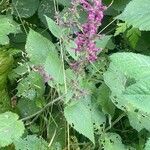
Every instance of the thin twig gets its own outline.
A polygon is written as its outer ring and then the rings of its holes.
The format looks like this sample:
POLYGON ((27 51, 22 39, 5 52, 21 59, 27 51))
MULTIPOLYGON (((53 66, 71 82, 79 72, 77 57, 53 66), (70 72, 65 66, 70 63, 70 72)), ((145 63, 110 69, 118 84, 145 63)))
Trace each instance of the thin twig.
POLYGON ((118 19, 116 18, 114 19, 107 25, 97 34, 100 34, 107 28, 114 22, 118 19))
POLYGON ((27 30, 24 24, 19 12, 18 11, 16 7, 17 3, 17 1, 14 6, 14 7, 16 11, 20 21, 24 30, 26 35, 28 34, 27 30))
POLYGON ((118 122, 124 117, 127 115, 124 113, 122 114, 113 122, 112 122, 111 126, 109 126, 105 129, 105 133, 106 132, 109 130, 118 122))
POLYGON ((57 98, 50 102, 40 110, 33 114, 27 117, 20 119, 23 121, 29 120, 30 119, 36 116, 37 115, 38 115, 45 111, 45 109, 46 109, 55 103, 61 100, 64 96, 65 95, 61 96, 57 98))
POLYGON ((110 4, 108 5, 107 9, 112 6, 112 5, 114 2, 114 0, 112 0, 110 4))

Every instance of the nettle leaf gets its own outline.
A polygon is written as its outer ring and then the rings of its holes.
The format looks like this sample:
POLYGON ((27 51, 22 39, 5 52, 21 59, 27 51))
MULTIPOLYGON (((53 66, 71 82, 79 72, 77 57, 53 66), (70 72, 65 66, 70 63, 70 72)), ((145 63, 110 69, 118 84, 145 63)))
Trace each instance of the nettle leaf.
POLYGON ((95 131, 99 130, 98 131, 98 135, 101 131, 102 133, 105 127, 106 122, 106 118, 102 112, 100 111, 99 106, 98 104, 93 102, 91 105, 91 110, 90 108, 91 112, 92 120, 94 127, 95 131))
MULTIPOLYGON (((118 11, 123 11, 126 6, 130 1, 131 0, 115 0, 113 4, 112 5, 113 8, 118 11)), ((111 2, 111 1, 110 0, 110 2, 111 2)), ((110 3, 109 2, 109 4, 110 4, 110 3)))
POLYGON ((111 35, 107 35, 101 38, 102 39, 97 39, 96 42, 96 46, 99 48, 106 48, 106 47, 112 36, 111 35))
POLYGON ((148 125, 150 122, 150 113, 149 109, 150 105, 149 103, 150 95, 150 70, 147 68, 150 68, 150 57, 138 54, 130 53, 117 53, 115 54, 114 54, 110 57, 111 61, 110 65, 106 73, 104 73, 104 78, 105 82, 109 88, 110 88, 112 93, 111 95, 111 99, 116 106, 120 109, 126 112, 129 118, 130 123, 133 127, 134 128, 139 131, 144 128, 145 128, 150 131, 150 129, 148 125))
POLYGON ((48 144, 43 138, 39 138, 35 135, 29 135, 25 138, 21 139, 21 138, 18 140, 14 142, 15 148, 17 150, 50 150, 49 146, 48 148, 48 144))
POLYGON ((132 0, 126 7, 122 14, 117 17, 117 18, 127 22, 127 23, 131 25, 135 28, 139 28, 139 30, 145 31, 149 31, 150 29, 150 8, 149 10, 150 1, 148 0, 132 0))
POLYGON ((52 0, 41 0, 38 10, 38 16, 42 22, 46 25, 47 25, 47 22, 45 16, 47 16, 53 19, 54 19, 55 13, 55 8, 54 1, 52 0))
POLYGON ((76 46, 77 47, 74 41, 70 40, 71 41, 65 41, 65 46, 66 50, 70 55, 73 59, 77 60, 78 58, 78 54, 75 50, 76 46))
POLYGON ((63 64, 61 60, 58 56, 57 54, 52 53, 50 54, 49 54, 46 60, 44 67, 46 72, 58 83, 63 84, 64 82, 64 77, 63 68, 63 64))
POLYGON ((116 36, 120 34, 125 32, 128 28, 129 26, 128 27, 127 23, 119 23, 117 24, 118 28, 117 26, 114 36, 116 36))
POLYGON ((122 104, 128 112, 128 116, 130 121, 130 123, 135 129, 139 131, 144 128, 145 128, 150 131, 150 128, 148 124, 150 123, 150 113, 149 109, 150 103, 149 104, 150 94, 150 86, 149 88, 150 82, 150 77, 148 76, 149 77, 144 77, 143 79, 132 85, 126 88, 122 95, 118 96, 118 99, 122 101, 118 103, 122 104))
POLYGON ((75 103, 76 104, 71 104, 65 107, 64 112, 65 117, 68 123, 75 129, 80 133, 87 137, 88 138, 94 143, 95 143, 94 136, 94 131, 91 113, 89 108, 87 106, 82 100, 80 100, 75 103))
POLYGON ((144 150, 150 150, 150 138, 149 138, 146 143, 145 146, 144 150))
POLYGON ((110 91, 108 87, 104 84, 102 84, 98 89, 97 101, 98 101, 102 108, 102 112, 103 110, 104 114, 108 114, 112 116, 114 115, 115 111, 115 107, 113 103, 112 102, 109 97, 110 95, 110 91))
POLYGON ((101 139, 101 142, 103 146, 104 150, 127 150, 127 149, 123 143, 122 145, 122 141, 121 138, 118 134, 114 133, 107 133, 103 135, 101 139))
POLYGON ((65 37, 68 31, 68 29, 66 28, 61 27, 57 25, 55 21, 50 18, 46 16, 46 18, 48 26, 49 29, 54 36, 58 38, 62 38, 65 34, 65 37))
POLYGON ((39 0, 12 0, 13 14, 16 16, 24 18, 28 18, 32 16, 33 16, 37 9, 39 4, 39 0))
POLYGON ((64 6, 70 6, 71 4, 71 0, 58 0, 58 3, 64 6))
POLYGON ((7 146, 16 140, 17 140, 21 137, 24 132, 24 125, 22 121, 18 120, 19 116, 17 114, 10 112, 6 112, 1 114, 0 115, 0 147, 4 147, 7 146))
POLYGON ((32 100, 36 98, 41 98, 43 96, 45 89, 44 81, 41 75, 37 72, 30 72, 28 76, 19 82, 19 83, 17 87, 17 96, 20 97, 28 98, 28 99, 32 100))
POLYGON ((21 30, 19 24, 18 24, 14 21, 13 20, 11 16, 1 15, 0 16, 0 30, 1 28, 0 33, 0 45, 4 45, 9 44, 9 39, 7 35, 11 34, 9 33, 13 33, 15 34, 20 32, 21 30))
POLYGON ((130 44, 133 49, 135 48, 140 38, 141 34, 142 33, 138 30, 140 29, 134 28, 132 28, 128 30, 126 34, 126 36, 130 44))
MULTIPOLYGON (((17 108, 19 111, 19 113, 22 118, 32 115, 37 112, 42 108, 37 106, 38 102, 40 102, 40 100, 39 99, 33 100, 22 98, 20 99, 19 100, 17 104, 17 108)), ((41 101, 43 100, 42 98, 41 101)))
POLYGON ((26 46, 26 51, 30 60, 31 63, 35 65, 43 65, 45 62, 48 54, 54 53, 55 49, 55 47, 53 43, 49 40, 38 33, 34 31, 31 29, 28 35, 26 44, 25 48, 26 46))
POLYGON ((118 73, 121 73, 125 75, 129 78, 131 79, 134 78, 136 80, 138 80, 144 77, 144 76, 148 76, 150 73, 150 57, 148 56, 143 55, 139 54, 132 53, 128 52, 130 53, 121 52, 123 53, 116 53, 110 56, 111 63, 110 64, 109 71, 113 71, 113 69, 121 71, 118 73))

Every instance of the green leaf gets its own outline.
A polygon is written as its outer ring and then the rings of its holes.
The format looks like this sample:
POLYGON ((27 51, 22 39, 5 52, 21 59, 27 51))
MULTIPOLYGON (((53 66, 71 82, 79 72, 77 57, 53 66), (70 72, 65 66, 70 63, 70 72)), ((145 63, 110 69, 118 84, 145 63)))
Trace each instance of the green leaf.
POLYGON ((126 76, 131 79, 134 78, 136 80, 138 80, 150 74, 150 57, 148 56, 143 55, 139 54, 132 53, 128 52, 130 53, 121 52, 123 53, 116 53, 110 56, 111 63, 109 69, 109 71, 113 71, 113 69, 121 71, 118 73, 121 73, 125 75, 126 76))
POLYGON ((90 110, 87 106, 82 100, 77 101, 75 104, 70 104, 69 106, 65 107, 64 112, 65 117, 68 123, 75 129, 80 133, 87 137, 88 138, 94 143, 95 143, 94 136, 94 132, 92 118, 90 110))
POLYGON ((150 121, 150 113, 149 109, 150 105, 149 101, 150 97, 150 70, 147 68, 150 68, 150 57, 138 54, 130 53, 117 53, 115 54, 114 54, 110 57, 111 61, 110 65, 107 71, 104 75, 104 79, 106 84, 110 88, 112 93, 111 95, 111 99, 116 106, 120 109, 126 112, 129 118, 130 123, 133 127, 134 128, 139 131, 144 128, 145 128, 150 131, 149 125, 150 121))
POLYGON ((70 6, 71 4, 71 0, 58 0, 58 3, 63 5, 64 6, 70 6))
POLYGON ((55 14, 55 10, 54 1, 52 0, 41 0, 38 10, 38 16, 42 22, 46 25, 47 25, 47 22, 45 16, 47 16, 53 19, 54 19, 55 14))
POLYGON ((41 75, 37 72, 30 72, 28 76, 20 81, 17 87, 17 92, 18 90, 17 95, 18 97, 22 97, 32 100, 36 98, 41 98, 43 96, 45 89, 44 81, 41 75))
POLYGON ((49 29, 54 36, 58 38, 62 38, 65 34, 66 36, 67 30, 68 29, 58 26, 55 21, 54 21, 50 18, 46 16, 46 18, 48 26, 49 29))
POLYGON ((150 8, 149 10, 150 1, 148 0, 132 0, 126 7, 122 14, 117 17, 117 18, 127 22, 128 24, 133 26, 135 28, 139 28, 139 30, 145 31, 149 31, 150 29, 150 8))
POLYGON ((57 54, 52 53, 50 54, 49 54, 46 60, 44 67, 46 72, 58 83, 63 84, 64 82, 63 66, 63 64, 61 60, 58 56, 57 54))
POLYGON ((108 87, 104 84, 102 84, 98 89, 98 95, 97 100, 101 106, 102 108, 102 112, 103 110, 104 114, 111 114, 109 115, 113 116, 115 112, 115 107, 113 103, 112 102, 109 97, 110 95, 110 91, 108 87))
MULTIPOLYGON (((131 0, 115 0, 113 4, 112 5, 113 8, 118 11, 123 11, 126 6, 130 1, 131 0)), ((112 2, 111 0, 110 2, 112 2)), ((109 4, 110 4, 110 3, 109 2, 109 4)))
POLYGON ((125 145, 122 144, 121 138, 118 134, 114 133, 107 133, 103 135, 101 139, 101 141, 103 145, 104 150, 127 150, 127 147, 126 149, 125 145))
POLYGON ((114 36, 116 36, 120 34, 120 33, 124 33, 127 29, 128 27, 127 23, 119 23, 117 24, 118 28, 117 26, 114 36))
POLYGON ((135 48, 140 38, 141 34, 141 32, 136 28, 132 28, 128 30, 126 34, 126 36, 130 44, 133 49, 135 48))
POLYGON ((102 49, 106 48, 106 47, 112 36, 111 35, 107 35, 105 36, 100 39, 96 40, 96 46, 99 48, 104 48, 102 49))
POLYGON ((0 147, 4 147, 10 144, 16 140, 17 140, 21 137, 24 132, 24 126, 22 121, 18 120, 19 116, 17 114, 10 112, 6 112, 1 114, 0 115, 0 147))
POLYGON ((67 51, 73 59, 77 60, 78 59, 78 55, 75 51, 76 45, 74 41, 70 40, 69 42, 67 41, 65 41, 65 46, 67 51))
POLYGON ((28 135, 27 137, 22 139, 20 138, 19 140, 15 141, 14 146, 15 144, 15 149, 18 150, 50 150, 48 146, 48 144, 43 138, 39 138, 35 135, 28 135))
POLYGON ((101 113, 99 106, 96 102, 92 102, 91 107, 91 111, 92 121, 94 126, 95 132, 98 130, 98 134, 102 133, 104 130, 106 122, 106 119, 103 113, 102 111, 101 113))
POLYGON ((53 43, 46 38, 41 35, 38 33, 32 30, 30 30, 30 31, 27 38, 26 47, 26 51, 30 60, 31 63, 35 65, 43 65, 45 62, 48 54, 56 52, 55 49, 55 47, 53 43))
POLYGON ((17 108, 19 111, 19 113, 22 118, 27 117, 34 114, 35 113, 40 110, 40 107, 37 107, 37 103, 38 99, 37 100, 33 100, 22 98, 20 99, 19 100, 17 104, 17 108))
POLYGON ((0 45, 4 45, 9 44, 9 39, 7 35, 11 34, 9 33, 13 33, 15 34, 20 32, 21 31, 20 28, 19 24, 18 24, 14 21, 13 20, 11 16, 4 15, 0 15, 0 21, 1 19, 0 24, 0 45))
POLYGON ((19 17, 23 18, 27 18, 31 17, 35 13, 37 9, 39 4, 39 0, 12 0, 13 12, 13 14, 19 17))

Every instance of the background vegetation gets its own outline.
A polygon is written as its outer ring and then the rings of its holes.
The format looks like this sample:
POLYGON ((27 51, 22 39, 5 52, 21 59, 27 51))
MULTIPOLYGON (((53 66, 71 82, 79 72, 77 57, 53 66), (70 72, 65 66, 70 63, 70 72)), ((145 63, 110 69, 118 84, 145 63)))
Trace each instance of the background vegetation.
POLYGON ((0 0, 0 149, 5 150, 150 150, 150 55, 150 0, 103 0, 103 5, 107 7, 104 13, 102 24, 99 28, 96 40, 96 46, 102 49, 96 61, 87 61, 84 52, 75 52, 76 45, 75 41, 76 33, 80 31, 81 24, 85 23, 87 19, 87 12, 83 9, 82 5, 78 5, 76 13, 71 12, 73 5, 71 0, 0 0))

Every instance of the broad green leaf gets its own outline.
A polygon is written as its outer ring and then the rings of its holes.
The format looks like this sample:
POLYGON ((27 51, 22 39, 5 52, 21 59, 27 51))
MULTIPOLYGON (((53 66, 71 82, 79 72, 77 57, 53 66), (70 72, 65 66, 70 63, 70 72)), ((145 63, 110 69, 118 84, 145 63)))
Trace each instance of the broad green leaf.
POLYGON ((128 116, 130 121, 130 123, 135 129, 139 131, 144 128, 145 128, 150 131, 150 128, 148 124, 150 123, 150 113, 149 109, 150 105, 149 101, 150 97, 150 86, 149 88, 150 82, 150 77, 148 76, 149 77, 144 77, 144 79, 142 79, 136 83, 131 85, 128 87, 126 89, 123 93, 122 95, 118 96, 118 105, 121 109, 121 106, 124 106, 124 109, 128 112, 128 116))
MULTIPOLYGON (((131 0, 114 0, 114 3, 112 5, 113 8, 118 11, 123 11, 126 6, 130 1, 131 0)), ((109 1, 112 2, 111 0, 109 1)), ((109 2, 109 4, 110 4, 110 3, 109 2)))
POLYGON ((99 48, 104 48, 102 49, 106 48, 107 45, 112 36, 111 35, 107 35, 105 36, 100 39, 96 40, 96 46, 99 48))
POLYGON ((97 101, 98 101, 102 108, 103 113, 108 114, 112 116, 114 115, 115 111, 115 107, 113 103, 112 102, 109 97, 110 95, 110 91, 108 87, 104 84, 102 84, 98 89, 97 101))
POLYGON ((119 23, 117 24, 118 26, 116 29, 114 36, 116 36, 120 34, 120 33, 124 33, 128 28, 128 27, 127 23, 119 23))
POLYGON ((56 52, 55 49, 55 47, 53 43, 46 38, 41 35, 38 33, 32 30, 30 30, 30 31, 27 38, 26 47, 26 51, 30 60, 30 62, 34 65, 43 65, 45 62, 48 54, 50 54, 56 52))
POLYGON ((55 13, 55 8, 54 1, 52 0, 41 0, 40 4, 39 5, 38 12, 38 16, 40 19, 44 24, 45 25, 47 25, 47 22, 45 16, 47 16, 53 19, 54 19, 55 13))
POLYGON ((11 16, 4 15, 0 15, 0 45, 4 45, 9 44, 9 39, 7 35, 11 34, 9 33, 13 33, 15 34, 20 32, 21 31, 20 28, 19 24, 18 24, 14 21, 13 20, 11 16))
POLYGON ((37 9, 39 4, 39 0, 12 0, 13 14, 19 17, 26 18, 32 17, 31 16, 35 13, 37 9))
MULTIPOLYGON (((40 110, 40 107, 37 106, 38 99, 34 100, 27 99, 23 98, 19 99, 19 100, 17 104, 17 108, 19 111, 19 113, 22 118, 27 117, 35 113, 40 110)), ((42 98, 41 102, 43 100, 42 98)))
POLYGON ((17 96, 20 97, 26 98, 32 100, 34 100, 36 98, 41 98, 43 96, 45 89, 44 81, 41 75, 37 72, 30 72, 28 76, 20 81, 17 87, 17 96))
POLYGON ((113 3, 112 3, 112 0, 103 0, 104 4, 106 4, 106 6, 110 5, 111 3, 113 4, 111 6, 108 10, 108 12, 111 7, 112 8, 118 12, 123 11, 126 6, 130 1, 131 0, 114 0, 113 3))
POLYGON ((126 7, 122 14, 117 17, 117 18, 127 22, 128 24, 133 26, 135 28, 139 28, 139 30, 145 31, 149 31, 150 29, 150 8, 149 10, 150 1, 148 0, 132 0, 126 7))
POLYGON ((17 114, 10 112, 6 112, 1 114, 0 115, 0 147, 4 147, 10 144, 16 140, 17 140, 21 137, 24 132, 24 126, 22 121, 18 120, 19 116, 17 114))
POLYGON ((80 100, 75 103, 76 104, 71 104, 65 107, 64 112, 65 117, 68 123, 75 129, 80 133, 84 135, 84 136, 88 138, 94 143, 95 143, 94 136, 94 132, 92 119, 92 115, 90 109, 88 108, 86 104, 84 104, 84 101, 80 100))
POLYGON ((112 94, 111 95, 111 99, 116 106, 120 109, 126 112, 129 118, 130 123, 133 127, 134 128, 139 131, 144 128, 145 128, 150 131, 149 125, 150 121, 150 113, 149 109, 150 105, 149 101, 150 97, 150 70, 148 69, 150 66, 150 57, 138 54, 130 53, 117 53, 115 54, 114 54, 110 57, 111 61, 110 65, 107 71, 104 75, 104 78, 105 82, 111 90, 112 94))
MULTIPOLYGON (((129 78, 131 79, 134 78, 136 80, 138 80, 150 74, 150 57, 148 56, 143 55, 139 54, 132 53, 128 52, 130 53, 121 52, 123 53, 116 53, 110 56, 110 59, 112 63, 110 65, 110 69, 108 70, 113 70, 113 69, 118 70, 123 74, 129 78), (115 67, 113 68, 111 69, 111 67, 115 67)), ((118 71, 113 71, 116 72, 118 71)))
POLYGON ((48 144, 43 138, 39 138, 35 135, 29 135, 25 138, 21 139, 21 138, 18 140, 14 142, 15 148, 17 150, 50 150, 49 146, 48 148, 48 144))
POLYGON ((17 68, 13 69, 13 72, 19 76, 25 75, 25 74, 29 72, 29 68, 28 64, 24 63, 22 64, 20 64, 17 68))
POLYGON ((78 55, 75 50, 76 46, 75 42, 71 40, 69 42, 67 41, 65 42, 65 46, 67 51, 73 59, 77 60, 78 59, 78 55))
POLYGON ((91 112, 92 120, 94 127, 96 133, 97 130, 99 135, 100 132, 103 132, 105 127, 106 121, 106 119, 103 113, 104 112, 101 112, 98 104, 96 103, 98 102, 92 102, 91 107, 91 112))
POLYGON ((128 30, 126 34, 126 36, 130 44, 133 49, 135 48, 140 38, 141 34, 141 32, 136 28, 132 28, 128 30))
POLYGON ((64 6, 70 6, 71 4, 71 0, 58 0, 58 3, 63 5, 64 6))
POLYGON ((117 95, 122 93, 125 89, 125 84, 127 79, 126 78, 123 74, 124 73, 119 72, 114 64, 111 63, 108 70, 106 70, 108 71, 104 73, 104 79, 106 84, 111 90, 114 95, 116 94, 117 95))
POLYGON ((47 21, 48 27, 51 32, 54 36, 58 38, 62 38, 63 36, 67 34, 67 28, 64 28, 57 25, 55 21, 50 18, 46 16, 45 16, 47 21))
POLYGON ((103 135, 101 139, 101 141, 103 145, 104 150, 127 150, 127 147, 126 149, 125 145, 122 144, 122 142, 121 138, 118 134, 114 133, 107 133, 103 135))
POLYGON ((62 84, 64 83, 64 79, 63 66, 61 59, 62 58, 59 58, 57 54, 51 53, 51 55, 50 53, 46 59, 46 61, 44 67, 46 72, 58 83, 62 84))

